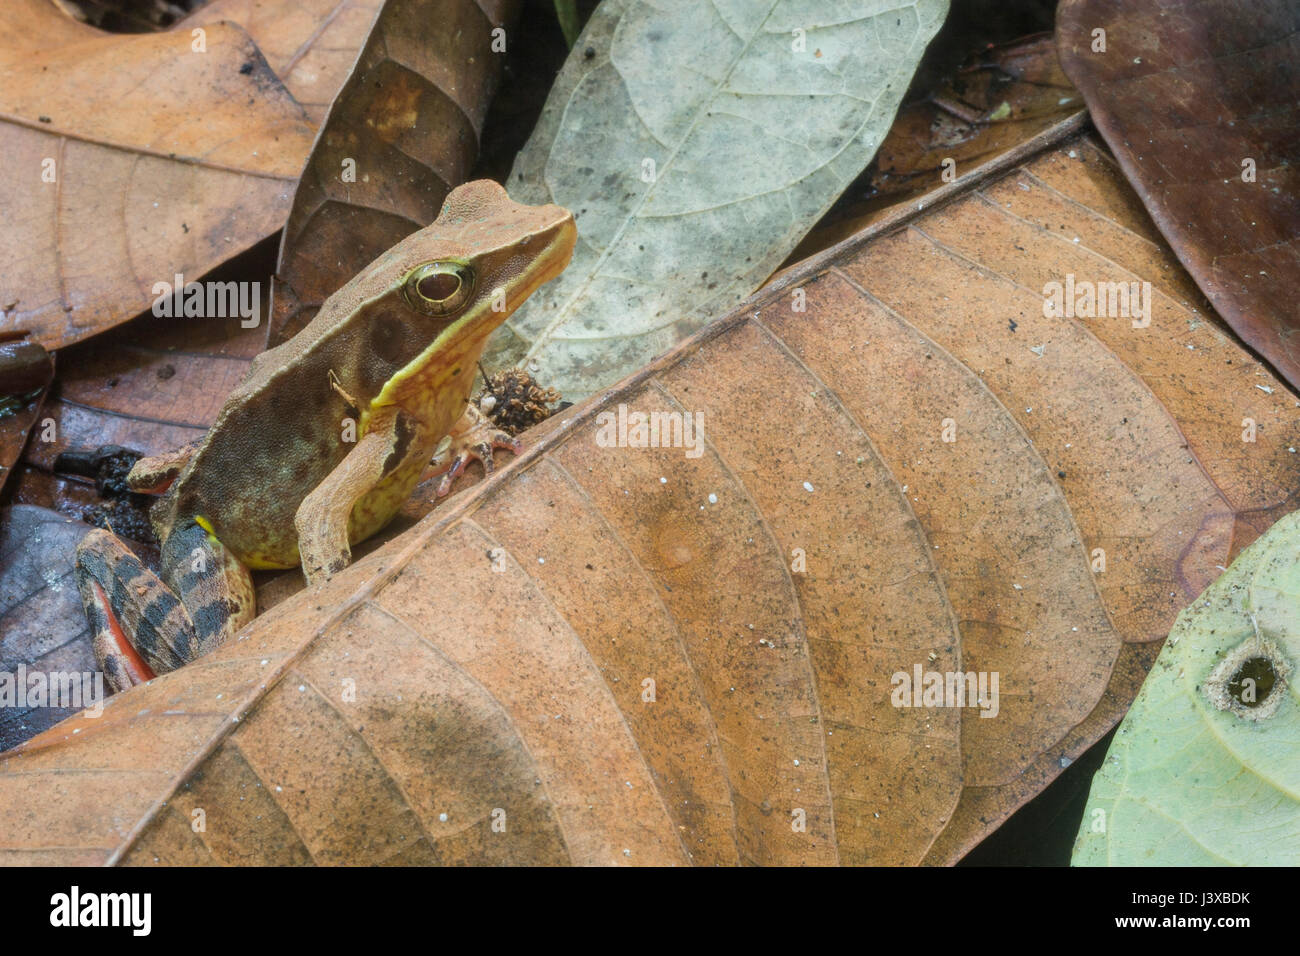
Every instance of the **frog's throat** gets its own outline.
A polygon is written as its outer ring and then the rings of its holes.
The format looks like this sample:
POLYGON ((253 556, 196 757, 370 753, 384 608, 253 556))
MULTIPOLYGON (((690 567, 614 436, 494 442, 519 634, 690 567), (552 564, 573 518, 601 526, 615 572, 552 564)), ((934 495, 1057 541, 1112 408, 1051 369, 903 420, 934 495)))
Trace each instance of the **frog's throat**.
MULTIPOLYGON (((438 418, 439 403, 463 404, 485 337, 471 334, 427 348, 419 356, 397 372, 386 382, 378 395, 361 411, 358 424, 358 439, 369 432, 375 416, 386 407, 398 406, 430 425, 438 418), (461 388, 454 387, 458 380, 464 380, 461 388)), ((460 408, 446 410, 459 413, 460 408)))

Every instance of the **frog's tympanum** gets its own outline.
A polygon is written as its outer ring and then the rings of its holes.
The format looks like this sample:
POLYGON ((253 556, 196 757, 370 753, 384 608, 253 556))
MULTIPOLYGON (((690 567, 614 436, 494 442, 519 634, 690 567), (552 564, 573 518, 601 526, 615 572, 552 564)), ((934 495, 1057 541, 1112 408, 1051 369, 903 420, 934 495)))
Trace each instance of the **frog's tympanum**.
POLYGON ((512 438, 492 429, 467 401, 485 340, 530 293, 565 269, 577 236, 571 213, 559 207, 517 205, 497 183, 477 180, 451 192, 437 220, 392 248, 326 301, 313 321, 291 340, 256 357, 244 381, 230 394, 206 438, 173 454, 139 460, 127 479, 133 489, 164 494, 150 515, 161 544, 161 580, 109 531, 91 531, 77 550, 77 581, 92 629, 95 654, 110 686, 118 690, 181 666, 222 644, 256 615, 249 569, 301 567, 310 586, 347 566, 352 545, 381 530, 414 489, 439 443, 450 434, 455 447, 453 473, 472 455, 489 467, 492 446, 517 449, 512 438))

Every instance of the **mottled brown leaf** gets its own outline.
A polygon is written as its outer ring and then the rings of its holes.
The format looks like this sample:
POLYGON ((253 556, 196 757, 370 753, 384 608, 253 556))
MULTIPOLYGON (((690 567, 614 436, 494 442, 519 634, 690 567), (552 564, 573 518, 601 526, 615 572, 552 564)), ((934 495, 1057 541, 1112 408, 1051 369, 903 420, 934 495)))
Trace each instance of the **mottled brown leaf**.
POLYGON ((1062 64, 1086 100, 1092 118, 1167 241, 1221 316, 1293 386, 1300 386, 1300 315, 1296 308, 1296 291, 1300 286, 1300 6, 1290 0, 1159 0, 1063 0, 1058 10, 1058 40, 1062 64), (1104 31, 1105 51, 1094 51, 1098 31, 1104 31))
POLYGON ((544 424, 521 458, 322 586, 279 603, 221 651, 113 699, 97 721, 74 717, 7 755, 0 770, 0 858, 7 862, 236 863, 952 863, 1118 721, 1179 610, 1272 520, 1292 509, 1300 475, 1296 397, 1195 305, 1199 299, 1101 145, 1064 123, 1018 166, 1003 159, 940 194, 924 212, 905 210, 800 266, 620 386, 544 424), (1068 271, 1095 281, 1143 280, 1152 283, 1152 320, 1044 318, 1043 286, 1068 271), (999 672, 1000 712, 892 706, 893 674, 924 670, 999 672), (679 448, 604 447, 596 415, 618 409, 702 413, 704 442, 696 458, 679 448), (1256 442, 1242 442, 1245 417, 1257 422, 1256 442), (204 833, 188 825, 195 808, 206 812, 204 833))

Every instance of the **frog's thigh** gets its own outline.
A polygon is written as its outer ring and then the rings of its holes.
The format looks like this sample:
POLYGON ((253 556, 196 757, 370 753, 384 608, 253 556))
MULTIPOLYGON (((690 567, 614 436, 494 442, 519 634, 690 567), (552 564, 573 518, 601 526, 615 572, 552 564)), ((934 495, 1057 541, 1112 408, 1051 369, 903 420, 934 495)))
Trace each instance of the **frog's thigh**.
POLYGON ((421 452, 417 446, 418 426, 407 414, 395 408, 382 410, 372 421, 369 429, 343 460, 301 503, 294 519, 304 575, 309 585, 324 580, 346 567, 351 557, 348 530, 350 517, 356 503, 382 481, 421 452))
POLYGON ((193 624, 194 638, 192 644, 177 650, 189 661, 210 652, 223 644, 256 616, 256 600, 250 572, 230 551, 192 520, 175 527, 164 543, 161 556, 161 573, 164 581, 180 599, 193 624))
POLYGON ((146 567, 116 536, 100 529, 88 533, 77 549, 76 580, 93 632, 92 644, 100 666, 115 691, 175 669, 218 647, 255 615, 255 600, 248 570, 193 523, 170 536, 162 549, 162 567, 166 582, 146 567))

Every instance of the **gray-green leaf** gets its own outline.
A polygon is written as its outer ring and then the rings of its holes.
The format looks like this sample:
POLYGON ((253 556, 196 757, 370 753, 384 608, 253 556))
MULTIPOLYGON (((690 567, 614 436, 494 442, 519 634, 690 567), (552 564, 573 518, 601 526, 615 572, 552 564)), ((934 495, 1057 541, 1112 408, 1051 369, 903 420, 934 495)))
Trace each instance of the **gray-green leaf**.
POLYGON ((1073 856, 1074 865, 1293 865, 1300 862, 1300 710, 1292 677, 1300 652, 1300 512, 1281 519, 1181 614, 1132 708, 1125 718, 1094 781, 1073 856))
POLYGON ((540 379, 574 401, 624 376, 748 295, 770 275, 872 157, 886 132, 923 51, 947 12, 947 0, 605 0, 592 16, 551 92, 538 126, 516 162, 507 188, 518 201, 561 203, 576 214, 581 239, 572 264, 563 276, 540 289, 498 333, 488 352, 491 364, 536 363, 540 379))

